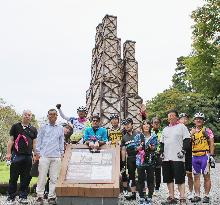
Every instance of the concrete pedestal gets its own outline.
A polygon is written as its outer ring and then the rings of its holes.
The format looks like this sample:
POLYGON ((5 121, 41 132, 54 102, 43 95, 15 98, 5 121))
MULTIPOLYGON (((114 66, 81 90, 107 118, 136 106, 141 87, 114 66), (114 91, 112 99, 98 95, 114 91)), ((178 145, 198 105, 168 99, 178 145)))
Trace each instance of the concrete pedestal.
POLYGON ((95 198, 91 197, 57 197, 57 201, 58 205, 117 205, 118 203, 118 198, 109 198, 99 197, 95 198))

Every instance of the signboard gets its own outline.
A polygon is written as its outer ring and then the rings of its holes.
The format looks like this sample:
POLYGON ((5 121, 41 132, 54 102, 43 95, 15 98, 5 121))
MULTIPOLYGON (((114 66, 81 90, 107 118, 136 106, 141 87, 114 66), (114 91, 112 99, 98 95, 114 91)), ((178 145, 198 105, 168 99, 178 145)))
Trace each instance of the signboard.
POLYGON ((87 149, 72 149, 71 152, 71 156, 68 164, 67 171, 65 179, 69 182, 76 183, 113 183, 113 170, 115 151, 114 149, 108 149, 100 150, 100 153, 92 153, 87 149))
MULTIPOLYGON (((120 191, 119 181, 120 175, 120 146, 110 145, 105 145, 101 146, 100 153, 90 153, 87 145, 74 145, 68 144, 62 161, 61 170, 56 187, 56 193, 58 197, 89 197, 96 198, 94 197, 118 198, 120 191)), ((74 204, 81 204, 77 202, 74 202, 74 204)), ((62 202, 62 204, 66 204, 66 202, 62 202)))

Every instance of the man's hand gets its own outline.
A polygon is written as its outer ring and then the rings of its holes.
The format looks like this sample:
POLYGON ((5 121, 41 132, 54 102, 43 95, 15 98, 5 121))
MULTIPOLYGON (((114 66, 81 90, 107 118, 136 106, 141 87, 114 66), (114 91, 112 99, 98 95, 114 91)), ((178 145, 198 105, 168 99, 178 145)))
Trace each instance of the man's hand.
POLYGON ((111 145, 111 141, 107 141, 106 144, 107 145, 111 145))
POLYGON ((93 142, 89 142, 88 146, 92 149, 94 149, 94 143, 93 142))
POLYGON ((185 153, 185 150, 181 150, 181 151, 177 153, 177 157, 180 159, 182 159, 185 155, 186 151, 185 153))
POLYGON ((59 109, 61 108, 61 104, 57 104, 56 106, 58 110, 59 109))
POLYGON ((97 149, 99 148, 99 142, 97 140, 94 145, 94 148, 97 149))
POLYGON ((38 161, 40 159, 40 155, 39 154, 35 154, 34 157, 34 161, 38 161))
POLYGON ((210 167, 213 168, 215 168, 215 160, 213 156, 211 155, 209 158, 210 167))
POLYGON ((9 152, 6 156, 6 158, 9 162, 11 159, 12 154, 10 153, 9 152))

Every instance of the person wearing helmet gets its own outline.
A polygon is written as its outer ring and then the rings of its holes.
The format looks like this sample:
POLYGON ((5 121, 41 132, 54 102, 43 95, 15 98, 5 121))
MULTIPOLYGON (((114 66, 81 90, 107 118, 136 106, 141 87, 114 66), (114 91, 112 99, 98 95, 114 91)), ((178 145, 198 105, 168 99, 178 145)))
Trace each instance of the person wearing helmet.
POLYGON ((204 203, 209 203, 210 199, 209 194, 211 188, 210 171, 210 163, 212 168, 216 167, 215 166, 214 153, 214 135, 211 129, 205 127, 204 124, 205 120, 205 116, 203 113, 199 112, 194 115, 194 120, 195 128, 191 128, 192 148, 192 165, 194 177, 194 183, 195 195, 193 199, 190 201, 195 202, 199 202, 201 201, 200 192, 200 175, 203 174, 204 180, 204 185, 205 195, 202 201, 204 203))
MULTIPOLYGON (((110 116, 110 120, 111 126, 112 127, 108 128, 108 138, 109 142, 113 145, 117 144, 121 144, 121 142, 123 134, 121 129, 119 125, 119 115, 117 114, 111 114, 110 116)), ((127 179, 125 163, 121 161, 121 154, 120 157, 120 169, 122 177, 123 191, 124 196, 128 194, 127 187, 127 179)))
POLYGON ((115 145, 117 143, 121 143, 122 136, 122 132, 119 126, 119 115, 117 114, 111 114, 110 117, 111 128, 108 128, 108 141, 112 143, 111 144, 115 145))
POLYGON ((107 131, 107 129, 103 127, 100 127, 100 117, 97 113, 96 115, 92 115, 91 119, 92 127, 87 127, 85 130, 83 139, 85 144, 88 145, 92 152, 97 152, 100 147, 108 142, 107 131))
POLYGON ((73 132, 71 136, 70 137, 70 141, 73 143, 78 143, 82 144, 83 142, 82 138, 86 127, 90 127, 91 125, 89 121, 86 117, 87 115, 87 108, 83 106, 79 107, 77 110, 78 117, 69 117, 65 116, 61 109, 61 104, 57 104, 56 106, 60 115, 63 119, 68 121, 69 122, 73 125, 73 132))
MULTIPOLYGON (((186 150, 185 159, 185 168, 188 180, 189 194, 188 192, 187 197, 190 201, 194 197, 193 192, 193 185, 194 181, 193 183, 192 166, 192 143, 190 140, 190 145, 189 149, 186 150)), ((189 115, 185 113, 181 113, 179 116, 179 119, 180 123, 184 124, 188 129, 189 131, 189 126, 188 128, 189 122, 189 115)))
POLYGON ((123 121, 125 128, 126 132, 124 136, 123 134, 121 145, 122 149, 121 154, 122 152, 122 162, 125 167, 126 167, 126 155, 127 157, 127 167, 128 171, 129 179, 131 182, 131 188, 132 194, 124 197, 128 200, 136 200, 136 182, 135 178, 136 168, 136 145, 134 139, 135 137, 138 133, 133 130, 133 121, 131 118, 127 118, 127 119, 123 121))
POLYGON ((180 123, 182 123, 186 126, 188 126, 189 122, 189 115, 185 113, 180 113, 179 115, 179 119, 180 123))

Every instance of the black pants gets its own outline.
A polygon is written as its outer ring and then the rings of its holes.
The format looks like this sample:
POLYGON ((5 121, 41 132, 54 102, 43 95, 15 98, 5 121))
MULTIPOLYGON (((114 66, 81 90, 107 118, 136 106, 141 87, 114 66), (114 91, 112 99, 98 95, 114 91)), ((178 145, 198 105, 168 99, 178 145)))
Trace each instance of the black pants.
POLYGON ((154 173, 155 171, 155 182, 156 184, 155 189, 158 190, 159 190, 161 182, 161 169, 163 168, 159 167, 156 167, 154 173))
POLYGON ((32 156, 26 155, 13 155, 12 158, 12 162, 10 168, 10 177, 9 182, 8 193, 10 197, 12 199, 16 197, 17 187, 17 182, 20 175, 20 193, 19 197, 22 198, 27 198, 28 193, 28 189, 30 181, 30 172, 32 165, 32 156))
POLYGON ((136 167, 136 157, 134 156, 135 157, 131 156, 133 157, 128 157, 127 160, 127 167, 128 171, 129 179, 131 182, 131 187, 135 187, 136 185, 135 177, 136 167))
POLYGON ((139 186, 138 191, 141 198, 145 197, 144 196, 143 189, 144 191, 145 185, 145 180, 147 181, 148 193, 148 198, 152 198, 154 190, 154 168, 153 166, 149 166, 147 167, 139 167, 137 168, 138 176, 138 184, 139 186))

